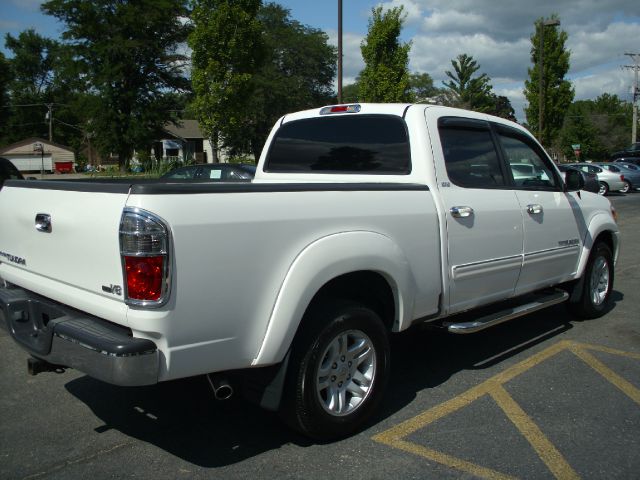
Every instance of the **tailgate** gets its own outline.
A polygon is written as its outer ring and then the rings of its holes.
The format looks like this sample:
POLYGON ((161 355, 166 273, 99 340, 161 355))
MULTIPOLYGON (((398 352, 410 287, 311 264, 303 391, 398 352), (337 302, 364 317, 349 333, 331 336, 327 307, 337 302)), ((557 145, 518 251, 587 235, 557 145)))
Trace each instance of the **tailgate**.
POLYGON ((62 284, 122 301, 122 296, 118 297, 105 291, 102 286, 122 286, 123 280, 119 248, 119 223, 129 190, 129 184, 104 184, 88 182, 24 181, 11 181, 0 192, 0 276, 14 283, 25 286, 21 279, 25 279, 30 289, 40 292, 51 290, 53 284, 62 284), (46 227, 46 218, 50 218, 50 227, 46 227))

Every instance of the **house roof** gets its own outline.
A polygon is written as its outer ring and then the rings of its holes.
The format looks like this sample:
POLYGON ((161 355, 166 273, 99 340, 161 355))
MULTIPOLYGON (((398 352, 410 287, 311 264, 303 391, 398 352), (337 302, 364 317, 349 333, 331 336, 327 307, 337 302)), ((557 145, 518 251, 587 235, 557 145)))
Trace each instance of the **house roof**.
POLYGON ((200 139, 204 138, 204 137, 200 129, 199 124, 197 120, 190 120, 186 119, 180 121, 176 126, 172 123, 165 124, 164 130, 171 135, 177 138, 183 139, 190 138, 195 138, 200 139))
POLYGON ((73 153, 75 151, 73 149, 67 146, 53 142, 37 137, 31 137, 0 148, 0 154, 7 154, 14 150, 18 150, 28 145, 36 143, 40 143, 45 147, 45 151, 47 146, 52 147, 63 150, 73 153))

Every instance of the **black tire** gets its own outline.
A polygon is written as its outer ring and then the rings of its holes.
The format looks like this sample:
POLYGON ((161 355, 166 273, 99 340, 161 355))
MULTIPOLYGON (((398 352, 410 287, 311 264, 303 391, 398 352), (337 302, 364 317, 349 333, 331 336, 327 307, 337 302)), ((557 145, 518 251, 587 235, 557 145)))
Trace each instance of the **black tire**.
POLYGON ((577 289, 572 296, 569 306, 571 313, 580 318, 591 319, 600 317, 606 313, 613 288, 614 279, 613 256, 609 247, 604 242, 598 242, 592 250, 582 279, 573 287, 577 289))
POLYGON ((328 300, 310 307, 294 341, 280 413, 289 426, 306 436, 321 441, 332 440, 345 437, 356 432, 375 411, 381 400, 389 378, 390 352, 387 330, 380 318, 373 310, 352 302, 328 300))
POLYGON ((599 182, 600 188, 598 192, 598 194, 604 196, 608 194, 609 192, 609 188, 607 183, 603 182, 599 182))

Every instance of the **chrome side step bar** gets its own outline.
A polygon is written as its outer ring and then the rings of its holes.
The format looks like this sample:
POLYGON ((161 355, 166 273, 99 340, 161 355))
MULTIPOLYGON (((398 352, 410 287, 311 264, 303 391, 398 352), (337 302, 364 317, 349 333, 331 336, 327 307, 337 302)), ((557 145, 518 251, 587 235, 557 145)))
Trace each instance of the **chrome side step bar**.
POLYGON ((475 333, 482 330, 537 311, 568 300, 569 294, 562 290, 557 289, 549 293, 537 295, 534 301, 496 312, 490 314, 468 322, 459 323, 453 322, 444 322, 443 325, 450 333, 461 334, 475 333))

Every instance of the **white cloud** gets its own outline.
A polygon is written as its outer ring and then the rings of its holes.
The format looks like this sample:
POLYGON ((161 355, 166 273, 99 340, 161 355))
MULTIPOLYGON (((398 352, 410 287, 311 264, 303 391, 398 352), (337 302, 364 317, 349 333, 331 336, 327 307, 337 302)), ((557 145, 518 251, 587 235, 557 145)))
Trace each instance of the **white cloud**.
POLYGON ((422 26, 425 32, 440 32, 463 31, 475 31, 484 30, 485 18, 481 14, 470 12, 461 12, 454 10, 449 11, 435 11, 429 16, 424 19, 422 26))
MULTIPOLYGON (((359 73, 364 67, 364 62, 361 54, 360 45, 364 37, 361 35, 343 32, 343 84, 346 85, 354 82, 359 73)), ((332 30, 327 32, 329 39, 329 43, 332 45, 337 46, 337 32, 332 30)))
POLYGON ((573 79, 572 82, 575 88, 575 100, 593 99, 604 93, 616 94, 623 100, 631 101, 631 90, 632 74, 618 69, 613 70, 590 73, 578 78, 573 79))
POLYGON ((393 1, 385 2, 380 4, 386 10, 393 8, 402 6, 406 15, 406 22, 409 24, 420 22, 422 18, 422 10, 419 4, 422 3, 418 0, 391 0, 393 1))
POLYGON ((451 70, 451 60, 456 58, 459 54, 466 53, 473 56, 480 65, 479 72, 486 73, 491 77, 505 80, 512 79, 523 79, 527 74, 527 63, 518 60, 524 58, 529 59, 530 42, 523 39, 511 43, 497 40, 485 34, 478 33, 464 36, 446 34, 435 36, 417 35, 413 40, 413 47, 410 54, 411 58, 411 69, 426 72, 438 79, 445 78, 445 70, 451 70))
POLYGON ((592 30, 578 29, 570 31, 567 46, 571 52, 571 65, 573 71, 581 71, 605 63, 615 62, 624 63, 624 52, 638 52, 638 38, 640 38, 640 23, 628 23, 616 22, 608 25, 604 30, 592 30))

